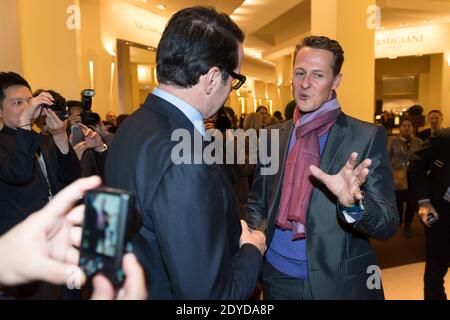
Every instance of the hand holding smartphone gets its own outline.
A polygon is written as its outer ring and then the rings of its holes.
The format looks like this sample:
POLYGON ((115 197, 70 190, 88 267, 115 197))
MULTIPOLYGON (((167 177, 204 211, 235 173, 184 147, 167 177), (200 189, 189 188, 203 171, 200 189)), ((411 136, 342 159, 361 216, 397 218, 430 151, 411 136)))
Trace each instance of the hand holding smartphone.
POLYGON ((120 287, 124 280, 124 273, 122 269, 122 259, 127 250, 127 243, 131 240, 131 236, 138 231, 139 225, 139 218, 135 210, 134 203, 134 196, 128 192, 124 190, 108 188, 99 188, 86 193, 85 200, 85 216, 83 228, 80 252, 80 266, 90 279, 99 272, 110 280, 114 287, 120 287))
POLYGON ((84 135, 82 129, 82 127, 78 125, 73 125, 71 128, 71 137, 70 142, 72 146, 73 147, 80 143, 80 142, 84 141, 84 135))

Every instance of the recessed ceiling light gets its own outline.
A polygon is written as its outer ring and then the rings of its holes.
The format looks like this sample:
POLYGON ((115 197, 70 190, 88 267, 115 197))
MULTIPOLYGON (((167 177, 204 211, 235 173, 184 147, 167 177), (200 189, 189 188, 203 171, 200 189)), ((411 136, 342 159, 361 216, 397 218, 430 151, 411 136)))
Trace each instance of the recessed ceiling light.
POLYGON ((156 7, 161 10, 165 10, 167 7, 168 6, 164 5, 160 4, 162 5, 157 5, 156 7))

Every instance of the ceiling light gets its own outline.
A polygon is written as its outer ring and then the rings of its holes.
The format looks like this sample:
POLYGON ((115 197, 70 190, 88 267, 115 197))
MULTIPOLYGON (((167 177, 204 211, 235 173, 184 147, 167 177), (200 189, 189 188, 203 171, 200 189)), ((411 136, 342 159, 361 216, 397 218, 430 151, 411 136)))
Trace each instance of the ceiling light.
POLYGON ((156 7, 161 10, 165 10, 167 7, 168 6, 164 5, 160 4, 162 5, 157 5, 156 7))

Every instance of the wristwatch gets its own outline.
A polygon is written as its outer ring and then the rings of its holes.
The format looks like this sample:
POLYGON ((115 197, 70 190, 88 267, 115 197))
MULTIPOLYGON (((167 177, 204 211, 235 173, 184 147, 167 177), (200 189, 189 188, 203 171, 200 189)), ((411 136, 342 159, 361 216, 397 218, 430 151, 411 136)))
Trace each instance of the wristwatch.
POLYGON ((102 145, 95 148, 94 150, 97 152, 102 153, 106 151, 107 149, 108 151, 108 147, 104 142, 102 145))

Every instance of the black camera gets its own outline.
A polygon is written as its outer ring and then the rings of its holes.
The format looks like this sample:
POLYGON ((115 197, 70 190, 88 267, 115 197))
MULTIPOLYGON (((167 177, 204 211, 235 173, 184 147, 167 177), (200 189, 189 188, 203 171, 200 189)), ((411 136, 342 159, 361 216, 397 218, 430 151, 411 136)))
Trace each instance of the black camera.
POLYGON ((138 231, 141 224, 140 217, 135 209, 134 202, 134 196, 128 192, 120 189, 104 188, 100 188, 87 192, 85 198, 85 215, 83 227, 79 264, 88 277, 90 278, 99 273, 105 275, 115 287, 119 287, 124 281, 124 274, 122 268, 122 260, 123 256, 126 251, 131 251, 131 244, 127 249, 127 244, 131 239, 132 235, 138 231))
POLYGON ((83 112, 80 114, 82 123, 87 126, 94 126, 100 123, 101 119, 99 115, 98 114, 91 111, 92 105, 92 99, 95 95, 95 90, 91 89, 85 89, 81 91, 81 101, 83 112))
POLYGON ((66 100, 63 98, 58 98, 54 100, 54 104, 53 105, 49 105, 43 104, 42 106, 43 108, 47 108, 55 112, 55 113, 58 117, 60 119, 63 121, 67 119, 68 117, 68 109, 66 104, 66 100))

